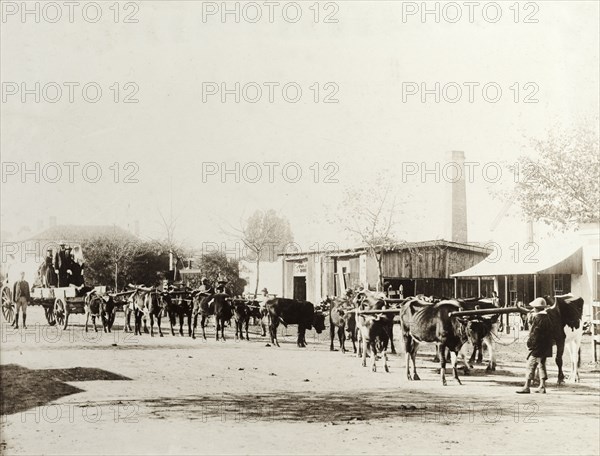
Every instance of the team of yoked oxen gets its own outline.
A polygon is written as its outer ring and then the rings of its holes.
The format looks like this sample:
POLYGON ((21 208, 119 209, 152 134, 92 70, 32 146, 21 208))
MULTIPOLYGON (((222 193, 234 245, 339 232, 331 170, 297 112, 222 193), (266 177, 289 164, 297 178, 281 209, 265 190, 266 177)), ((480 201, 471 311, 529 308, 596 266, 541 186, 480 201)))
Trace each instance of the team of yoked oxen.
MULTIPOLYGON (((492 371, 496 369, 495 348, 498 322, 502 309, 495 306, 493 300, 484 298, 458 299, 438 299, 421 295, 402 299, 388 299, 383 294, 363 289, 348 290, 343 297, 326 297, 317 307, 309 302, 277 297, 267 298, 262 301, 229 296, 222 288, 215 291, 210 287, 196 289, 170 287, 167 291, 130 285, 130 291, 113 296, 90 293, 86 300, 86 332, 90 316, 96 331, 95 319, 100 318, 105 332, 110 332, 114 322, 117 308, 122 304, 125 315, 124 329, 140 335, 144 332, 155 333, 154 324, 156 320, 158 333, 162 338, 161 317, 168 316, 172 336, 178 319, 180 336, 184 336, 183 324, 187 317, 187 335, 194 339, 199 316, 203 339, 206 339, 205 327, 210 316, 215 320, 215 338, 225 340, 225 328, 232 320, 236 338, 249 340, 248 329, 251 319, 262 326, 262 336, 268 328, 271 345, 279 347, 277 335, 279 325, 297 325, 297 347, 306 347, 305 331, 313 329, 320 334, 325 330, 328 318, 330 333, 330 350, 334 351, 334 340, 337 336, 341 352, 346 352, 346 337, 350 338, 353 348, 365 366, 369 355, 372 371, 376 371, 378 359, 382 359, 385 371, 389 372, 387 352, 396 353, 393 335, 395 323, 401 327, 405 356, 405 372, 408 380, 421 380, 417 373, 416 356, 421 343, 436 344, 442 383, 446 385, 445 371, 449 356, 454 378, 460 384, 457 365, 460 358, 463 362, 465 371, 472 367, 477 353, 477 361, 482 362, 483 345, 488 346, 489 358, 486 369, 492 371), (473 350, 468 362, 463 353, 469 342, 473 350), (131 314, 135 320, 131 329, 131 314), (151 324, 148 332, 147 319, 151 324)), ((565 345, 569 348, 571 362, 570 381, 579 382, 580 347, 582 335, 583 299, 569 294, 543 298, 551 327, 549 343, 556 345, 556 363, 558 367, 558 382, 562 383, 565 378, 562 361, 565 345)), ((531 315, 529 306, 511 308, 525 315, 531 315)))

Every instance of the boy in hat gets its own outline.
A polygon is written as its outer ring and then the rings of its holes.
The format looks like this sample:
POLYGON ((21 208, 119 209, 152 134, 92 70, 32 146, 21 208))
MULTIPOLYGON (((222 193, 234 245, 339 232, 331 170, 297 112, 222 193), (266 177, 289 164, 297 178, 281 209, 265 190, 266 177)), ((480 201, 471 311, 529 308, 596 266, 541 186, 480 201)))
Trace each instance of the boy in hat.
POLYGON ((530 394, 530 386, 535 376, 536 369, 539 365, 540 375, 540 385, 536 392, 546 394, 546 382, 547 378, 546 363, 546 359, 552 357, 552 348, 553 344, 552 331, 550 319, 545 310, 547 307, 546 301, 542 298, 536 298, 530 305, 533 309, 532 322, 527 345, 529 349, 526 381, 524 387, 516 392, 519 394, 530 394))

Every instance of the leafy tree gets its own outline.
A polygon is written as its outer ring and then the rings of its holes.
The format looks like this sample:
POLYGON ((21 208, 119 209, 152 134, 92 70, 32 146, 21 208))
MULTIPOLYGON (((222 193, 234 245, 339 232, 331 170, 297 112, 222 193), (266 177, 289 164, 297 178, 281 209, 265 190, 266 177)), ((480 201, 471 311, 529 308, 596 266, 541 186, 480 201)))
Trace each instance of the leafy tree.
POLYGON ((582 127, 571 130, 551 132, 546 139, 532 141, 537 157, 522 156, 512 170, 518 178, 512 197, 521 207, 525 215, 532 220, 541 221, 560 229, 565 229, 576 226, 580 223, 596 221, 600 220, 600 172, 598 132, 590 128, 582 127))
POLYGON ((86 283, 90 285, 106 285, 113 283, 116 291, 127 283, 127 273, 133 259, 140 249, 140 243, 125 237, 115 235, 113 236, 103 236, 83 243, 82 247, 85 263, 85 267, 84 271, 86 283))
MULTIPOLYGON (((216 251, 202 255, 199 259, 199 268, 202 272, 202 275, 206 277, 214 284, 221 279, 227 280, 228 284, 229 292, 234 295, 241 295, 246 285, 246 281, 240 278, 240 267, 239 260, 228 257, 225 253, 216 251)), ((200 285, 200 276, 190 279, 188 285, 195 287, 200 285)))
POLYGON ((286 246, 293 242, 293 236, 289 222, 285 217, 278 215, 273 209, 265 211, 256 210, 243 224, 241 228, 235 230, 239 238, 248 250, 247 259, 256 262, 256 273, 255 296, 258 292, 260 276, 260 261, 266 261, 271 262, 276 261, 277 255, 285 250, 286 246))
POLYGON ((168 275, 169 269, 169 256, 168 251, 164 249, 161 245, 154 242, 141 243, 138 251, 131 261, 127 268, 127 276, 126 283, 143 284, 147 286, 152 286, 159 285, 162 280, 168 275))
POLYGON ((128 238, 112 237, 102 237, 83 243, 82 248, 84 253, 85 267, 85 280, 88 285, 107 285, 113 283, 115 290, 120 290, 129 283, 142 284, 149 286, 159 285, 168 270, 169 261, 167 252, 164 252, 159 244, 135 241, 128 238))

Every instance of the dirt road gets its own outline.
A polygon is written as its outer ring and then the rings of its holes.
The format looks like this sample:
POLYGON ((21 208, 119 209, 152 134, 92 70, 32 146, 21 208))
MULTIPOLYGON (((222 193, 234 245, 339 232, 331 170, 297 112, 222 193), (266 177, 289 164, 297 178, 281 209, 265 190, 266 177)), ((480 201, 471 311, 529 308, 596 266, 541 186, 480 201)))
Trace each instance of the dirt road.
POLYGON ((17 331, 1 323, 2 406, 1 443, 4 454, 361 454, 600 454, 600 370, 592 364, 589 339, 584 340, 581 384, 556 387, 556 366, 549 361, 550 388, 547 395, 515 395, 524 373, 525 333, 515 343, 512 335, 503 337, 498 356, 498 370, 490 375, 479 365, 458 385, 450 376, 448 386, 443 387, 431 359, 434 347, 424 347, 418 358, 421 382, 408 382, 403 374, 404 357, 390 355, 390 373, 363 368, 352 353, 329 352, 328 334, 307 334, 308 348, 300 349, 295 346, 295 327, 290 327, 280 349, 266 346, 267 340, 251 333, 251 341, 234 341, 232 336, 225 342, 215 342, 211 326, 207 342, 167 334, 162 338, 145 335, 136 337, 122 332, 119 324, 113 334, 83 332, 83 316, 71 316, 73 327, 65 331, 47 327, 40 308, 30 308, 29 329, 17 331))

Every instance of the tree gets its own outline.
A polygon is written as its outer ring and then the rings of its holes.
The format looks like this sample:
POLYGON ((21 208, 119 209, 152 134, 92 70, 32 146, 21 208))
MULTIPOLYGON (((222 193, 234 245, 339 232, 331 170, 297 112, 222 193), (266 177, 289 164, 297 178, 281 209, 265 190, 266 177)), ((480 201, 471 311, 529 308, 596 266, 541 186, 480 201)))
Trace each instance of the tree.
POLYGON ((148 286, 157 286, 167 275, 169 271, 169 254, 160 243, 152 242, 147 242, 141 243, 138 250, 127 266, 127 277, 124 278, 125 283, 142 284, 148 286))
POLYGON ((564 230, 582 223, 599 221, 600 215, 600 172, 598 132, 591 128, 581 127, 568 131, 560 130, 550 133, 546 139, 533 141, 533 147, 537 155, 533 158, 526 156, 520 157, 516 165, 510 168, 517 177, 513 198, 521 207, 525 215, 532 220, 542 221, 556 228, 564 230))
POLYGON ((175 237, 175 232, 177 225, 177 217, 173 218, 173 213, 172 196, 168 220, 163 214, 162 211, 158 210, 165 233, 165 238, 153 241, 163 247, 163 249, 167 251, 169 258, 169 271, 173 271, 168 280, 177 280, 178 276, 178 266, 180 262, 183 268, 183 260, 186 255, 186 250, 183 245, 176 242, 175 237))
POLYGON ((367 248, 367 253, 375 258, 377 263, 379 280, 377 286, 378 290, 383 289, 383 281, 382 261, 385 250, 397 244, 394 235, 395 220, 399 213, 399 206, 391 183, 385 176, 380 174, 376 179, 346 188, 344 199, 338 211, 333 212, 334 216, 333 222, 339 223, 345 231, 367 248))
POLYGON ((293 242, 293 237, 289 222, 285 217, 278 215, 273 209, 265 211, 256 210, 242 225, 240 229, 235 229, 239 238, 248 250, 247 259, 256 262, 256 274, 255 295, 258 294, 260 271, 260 261, 267 261, 272 262, 276 260, 278 254, 283 252, 286 246, 293 242))
POLYGON ((140 243, 127 237, 116 234, 100 237, 84 242, 82 248, 84 254, 86 282, 91 285, 106 285, 110 283, 114 283, 115 290, 118 291, 120 285, 124 286, 127 282, 128 271, 134 258, 140 249, 140 243))
POLYGON ((84 254, 86 283, 90 285, 106 285, 113 282, 115 290, 120 290, 129 283, 142 284, 149 286, 158 286, 167 273, 169 260, 168 255, 158 243, 134 241, 130 239, 111 237, 100 237, 84 243, 82 247, 84 254))
MULTIPOLYGON (((202 255, 199 260, 199 266, 203 276, 207 277, 212 283, 216 283, 221 278, 227 280, 230 291, 234 296, 241 295, 246 285, 246 281, 240 278, 240 267, 239 260, 234 258, 229 258, 225 253, 216 251, 202 255)), ((191 280, 189 286, 200 286, 199 277, 191 280)))

